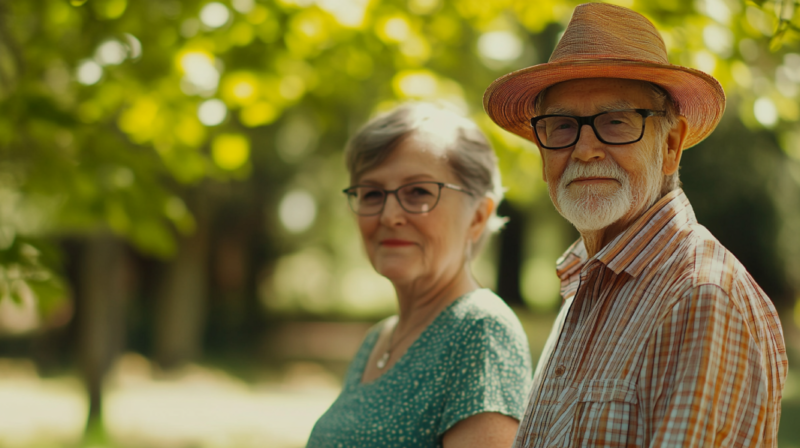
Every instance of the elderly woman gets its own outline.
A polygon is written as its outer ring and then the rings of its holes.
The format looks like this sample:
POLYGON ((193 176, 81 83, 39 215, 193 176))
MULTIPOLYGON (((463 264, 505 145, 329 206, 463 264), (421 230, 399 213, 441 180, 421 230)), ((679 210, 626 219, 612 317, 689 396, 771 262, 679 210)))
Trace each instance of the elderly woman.
POLYGON ((353 186, 343 190, 356 217, 367 254, 376 271, 390 280, 396 291, 399 313, 379 323, 367 335, 349 369, 341 395, 315 425, 307 447, 508 447, 512 443, 530 386, 531 366, 527 339, 515 314, 491 290, 481 288, 470 271, 470 263, 489 233, 503 221, 494 214, 502 195, 495 155, 484 136, 473 122, 433 104, 405 104, 367 123, 350 142, 345 155, 353 186))

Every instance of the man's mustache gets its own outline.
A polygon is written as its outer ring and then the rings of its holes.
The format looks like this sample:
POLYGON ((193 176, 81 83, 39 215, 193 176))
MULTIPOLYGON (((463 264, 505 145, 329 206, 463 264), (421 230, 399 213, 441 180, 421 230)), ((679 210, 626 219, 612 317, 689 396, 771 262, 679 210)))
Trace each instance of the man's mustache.
POLYGON ((602 162, 595 162, 587 164, 574 162, 567 166, 561 180, 561 185, 565 187, 575 180, 579 178, 598 177, 611 178, 621 183, 627 177, 625 172, 614 162, 610 160, 602 162))

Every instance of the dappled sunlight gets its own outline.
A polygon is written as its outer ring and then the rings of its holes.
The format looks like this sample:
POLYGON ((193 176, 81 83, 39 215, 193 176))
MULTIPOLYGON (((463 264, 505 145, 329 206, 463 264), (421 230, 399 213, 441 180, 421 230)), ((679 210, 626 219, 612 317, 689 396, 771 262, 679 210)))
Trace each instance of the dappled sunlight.
POLYGON ((778 111, 773 101, 767 97, 759 97, 754 104, 754 108, 755 118, 764 126, 769 128, 774 126, 778 120, 778 111))
POLYGON ((317 209, 317 205, 313 196, 305 190, 294 190, 288 192, 283 198, 280 203, 278 213, 281 222, 286 229, 292 233, 300 233, 308 229, 313 223, 316 217, 317 209))
POLYGON ((221 27, 228 22, 230 15, 228 8, 222 4, 217 2, 213 2, 205 5, 200 12, 200 21, 206 26, 213 29, 221 27))
POLYGON ((214 138, 211 145, 212 153, 212 157, 217 166, 223 169, 232 171, 240 168, 246 164, 249 160, 250 154, 250 142, 244 135, 238 134, 221 134, 214 138))
POLYGON ((437 75, 432 71, 425 69, 399 71, 393 78, 392 83, 392 87, 397 97, 403 99, 435 101, 440 100, 445 101, 453 106, 461 113, 465 113, 469 108, 465 101, 463 89, 458 83, 446 78, 437 75))
MULTIPOLYGON (((79 446, 90 405, 84 382, 103 383, 102 409, 109 448, 302 447, 315 420, 337 395, 342 374, 370 327, 398 310, 393 283, 376 273, 365 254, 358 224, 341 190, 353 183, 342 158, 348 139, 372 116, 408 101, 448 103, 483 129, 496 153, 506 195, 501 210, 513 218, 471 265, 478 282, 500 292, 520 315, 536 359, 560 301, 555 261, 578 234, 554 209, 547 191, 539 149, 532 141, 503 130, 484 113, 482 97, 492 79, 546 61, 579 0, 398 0, 31 0, 5 2, 0 24, 0 126, 0 420, 0 448, 79 446), (156 366, 182 366, 168 373, 156 366)), ((790 2, 606 0, 638 11, 652 20, 665 39, 669 62, 707 71, 721 82, 729 102, 718 131, 682 157, 681 178, 701 223, 733 251, 781 310, 790 347, 799 346, 800 308, 800 38, 800 4, 790 2)), ((786 388, 787 419, 800 419, 800 380, 793 363, 786 388)), ((441 135, 442 122, 430 121, 430 128, 441 135)))
MULTIPOLYGON (((158 373, 145 358, 129 353, 118 362, 107 383, 104 419, 111 446, 118 447, 250 447, 295 448, 304 446, 315 421, 328 408, 339 392, 339 381, 324 369, 310 362, 289 364, 281 376, 271 381, 248 384, 220 370, 192 365, 170 374, 158 373)), ((11 448, 39 446, 63 446, 81 441, 87 406, 80 383, 74 376, 51 379, 38 378, 31 362, 0 360, 0 446, 11 448)))
POLYGON ((369 0, 318 0, 317 3, 320 8, 332 14, 340 24, 346 27, 355 28, 360 27, 363 23, 366 11, 369 4, 369 0))
POLYGON ((314 423, 335 398, 339 390, 336 380, 320 370, 308 369, 296 369, 281 382, 250 385, 221 371, 197 366, 189 366, 162 379, 153 379, 139 364, 148 361, 130 355, 121 362, 119 387, 110 389, 107 395, 106 426, 111 437, 129 446, 165 447, 169 446, 270 447, 303 447, 314 423), (126 372, 126 363, 134 366, 136 373, 126 372))
POLYGON ((251 104, 258 99, 260 92, 260 82, 258 78, 253 72, 241 72, 229 73, 224 77, 222 82, 221 93, 226 102, 233 105, 246 106, 251 104))
POLYGON ((78 378, 41 379, 37 376, 35 368, 31 362, 23 360, 10 360, 0 359, 0 435, 0 446, 11 448, 38 446, 49 444, 70 443, 80 440, 88 407, 78 378))
MULTIPOLYGON (((141 355, 130 353, 123 355, 112 369, 106 381, 104 415, 108 443, 103 446, 119 448, 167 448, 192 447, 248 448, 252 447, 291 448, 303 447, 316 421, 338 396, 342 379, 323 366, 322 362, 349 363, 371 324, 359 323, 310 322, 284 324, 270 334, 268 349, 277 359, 285 359, 280 368, 267 371, 255 381, 246 382, 218 368, 190 364, 172 372, 164 372, 141 355)), ((0 359, 0 444, 4 448, 80 446, 87 406, 80 381, 71 375, 44 379, 38 376, 32 361, 0 359)), ((549 332, 555 315, 551 313, 533 313, 517 308, 517 313, 528 336, 535 365, 549 332)), ((800 398, 800 373, 790 369, 783 397, 784 407, 782 428, 792 430, 789 424, 797 415, 800 398)))
POLYGON ((207 126, 215 126, 221 124, 225 119, 227 115, 227 109, 224 103, 217 99, 208 99, 199 105, 197 115, 201 123, 207 126))
POLYGON ((181 89, 188 95, 198 94, 207 95, 212 94, 216 91, 220 78, 220 74, 212 55, 203 51, 192 50, 178 55, 179 65, 183 72, 184 77, 181 83, 181 89))
POLYGON ((92 85, 97 83, 101 78, 103 74, 103 68, 93 60, 82 61, 79 66, 76 73, 77 80, 82 84, 87 85, 92 85))
POLYGON ((488 60, 503 63, 508 63, 517 59, 522 53, 524 47, 520 38, 513 32, 506 30, 499 30, 485 33, 479 37, 477 47, 478 51, 482 57, 488 60))
POLYGON ((127 58, 127 51, 123 44, 116 40, 112 39, 104 42, 97 49, 95 55, 95 60, 102 65, 119 65, 127 58))

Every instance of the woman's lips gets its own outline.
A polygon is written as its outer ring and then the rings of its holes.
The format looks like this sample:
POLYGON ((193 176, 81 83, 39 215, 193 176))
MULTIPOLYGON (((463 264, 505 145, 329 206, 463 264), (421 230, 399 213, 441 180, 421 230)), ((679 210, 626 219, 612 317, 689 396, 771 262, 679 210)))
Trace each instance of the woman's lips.
POLYGON ((399 247, 410 246, 414 244, 413 242, 405 240, 395 239, 385 239, 380 242, 381 245, 389 247, 399 247))

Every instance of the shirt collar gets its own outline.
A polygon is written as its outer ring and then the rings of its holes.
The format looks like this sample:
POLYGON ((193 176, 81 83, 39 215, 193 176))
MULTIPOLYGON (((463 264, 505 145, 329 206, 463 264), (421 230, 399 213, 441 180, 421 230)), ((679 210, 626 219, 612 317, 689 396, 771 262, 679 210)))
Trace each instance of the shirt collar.
MULTIPOLYGON (((594 258, 619 275, 623 270, 634 277, 638 276, 648 265, 662 253, 661 249, 687 226, 697 222, 694 212, 684 192, 680 188, 672 191, 660 199, 628 228, 603 248, 594 258)), ((578 239, 557 261, 557 273, 561 279, 568 278, 581 269, 587 260, 587 253, 582 239, 578 239)))

